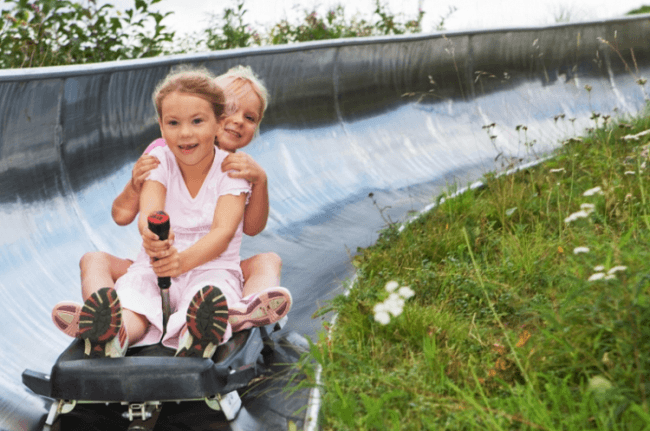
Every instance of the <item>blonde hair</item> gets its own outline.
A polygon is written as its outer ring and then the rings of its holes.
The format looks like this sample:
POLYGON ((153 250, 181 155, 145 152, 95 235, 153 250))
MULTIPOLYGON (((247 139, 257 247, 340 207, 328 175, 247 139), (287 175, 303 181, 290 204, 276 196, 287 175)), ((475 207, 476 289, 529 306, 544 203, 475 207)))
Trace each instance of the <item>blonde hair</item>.
MULTIPOLYGON (((259 114, 258 128, 255 129, 257 134, 261 122, 268 105, 268 91, 262 81, 253 71, 250 66, 237 65, 223 74, 217 76, 216 81, 219 82, 228 78, 232 83, 228 85, 228 91, 232 92, 236 97, 242 94, 242 89, 248 84, 260 99, 261 103, 261 108, 259 114)), ((236 106, 231 106, 230 109, 236 110, 236 106)))
POLYGON ((162 118, 162 103, 165 97, 176 91, 198 96, 210 103, 216 118, 218 119, 223 115, 225 107, 225 98, 223 90, 215 82, 214 75, 206 69, 200 68, 191 68, 183 67, 183 68, 172 70, 156 87, 152 96, 158 118, 162 118))

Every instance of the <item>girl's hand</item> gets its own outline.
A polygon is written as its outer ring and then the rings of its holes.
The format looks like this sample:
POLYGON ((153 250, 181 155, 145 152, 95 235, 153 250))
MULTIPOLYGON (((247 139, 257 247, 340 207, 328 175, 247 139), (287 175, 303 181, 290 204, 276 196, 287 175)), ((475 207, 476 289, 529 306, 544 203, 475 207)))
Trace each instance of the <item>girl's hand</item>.
POLYGON ((267 180, 266 174, 260 165, 256 163, 254 159, 248 154, 241 152, 237 152, 228 155, 222 163, 221 168, 223 172, 228 172, 228 176, 232 178, 242 178, 253 184, 260 182, 266 182, 267 180))
POLYGON ((144 182, 148 176, 149 172, 157 167, 160 163, 158 159, 154 156, 147 154, 143 154, 136 162, 133 168, 132 173, 131 185, 136 192, 140 194, 142 187, 144 182))
POLYGON ((176 248, 174 247, 169 247, 164 253, 164 257, 162 257, 157 260, 152 259, 152 266, 155 273, 158 277, 176 277, 183 274, 181 257, 176 248))
POLYGON ((143 243, 143 247, 148 256, 149 256, 153 259, 159 259, 167 257, 169 254, 168 250, 172 247, 175 237, 173 230, 170 230, 167 240, 163 241, 159 240, 157 235, 147 228, 146 228, 142 235, 143 243))

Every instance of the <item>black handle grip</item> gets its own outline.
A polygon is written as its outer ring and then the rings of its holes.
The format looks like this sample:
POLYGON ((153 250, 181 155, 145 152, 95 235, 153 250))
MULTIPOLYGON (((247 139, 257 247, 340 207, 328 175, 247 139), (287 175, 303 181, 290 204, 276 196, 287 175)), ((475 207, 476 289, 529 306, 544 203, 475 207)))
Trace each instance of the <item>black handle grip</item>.
MULTIPOLYGON (((169 235, 170 225, 169 216, 163 211, 157 211, 149 215, 147 219, 149 229, 158 236, 160 240, 167 240, 169 235)), ((160 289, 168 289, 171 285, 170 277, 158 277, 158 285, 160 289)))

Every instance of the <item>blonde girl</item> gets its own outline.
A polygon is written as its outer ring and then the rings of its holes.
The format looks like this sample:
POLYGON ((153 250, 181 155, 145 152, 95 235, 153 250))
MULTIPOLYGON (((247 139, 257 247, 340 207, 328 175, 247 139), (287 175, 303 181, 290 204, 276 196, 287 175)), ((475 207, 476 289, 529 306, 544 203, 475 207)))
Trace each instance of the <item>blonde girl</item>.
MULTIPOLYGON (((231 152, 222 163, 222 170, 229 171, 228 176, 248 179, 253 186, 249 204, 245 211, 244 232, 248 235, 255 235, 263 230, 268 216, 268 195, 266 173, 248 154, 233 152, 247 145, 257 133, 266 108, 268 95, 264 86, 249 67, 237 66, 216 79, 217 83, 226 90, 228 105, 223 129, 217 136, 221 148, 231 152)), ((281 259, 274 253, 264 253, 241 261, 241 267, 246 278, 244 289, 245 298, 237 304, 231 304, 229 311, 229 320, 234 331, 275 322, 285 316, 290 309, 292 300, 289 291, 279 286, 281 266, 281 259)), ((133 261, 119 258, 103 252, 89 252, 81 260, 83 298, 88 298, 102 286, 110 286, 125 273, 133 261)), ((166 144, 162 138, 150 145, 133 169, 133 177, 113 205, 113 217, 119 225, 129 224, 138 213, 140 190, 150 171, 159 165, 158 159, 148 154, 153 148, 166 144)), ((81 306, 71 302, 61 302, 53 309, 52 318, 57 327, 70 336, 79 336, 79 321, 81 306)), ((155 265, 165 266, 167 260, 161 259, 155 265)))
POLYGON ((142 250, 125 275, 118 280, 114 288, 102 288, 90 295, 84 304, 79 321, 79 335, 85 339, 87 356, 121 356, 128 345, 148 345, 162 341, 163 345, 177 349, 177 355, 211 357, 218 345, 229 338, 231 329, 228 319, 228 305, 241 301, 243 280, 239 264, 239 250, 243 228, 243 217, 247 197, 250 193, 250 184, 244 180, 230 177, 219 168, 228 153, 215 146, 216 136, 224 131, 222 116, 225 98, 211 75, 205 71, 184 71, 169 75, 155 90, 154 100, 162 134, 167 146, 153 149, 151 153, 160 163, 150 174, 141 189, 138 226, 143 238, 142 250), (171 241, 161 241, 147 228, 147 215, 158 210, 165 210, 171 217, 171 241), (162 328, 162 308, 156 280, 160 276, 172 277, 170 296, 172 311, 166 328, 162 328), (152 259, 159 259, 160 264, 152 268, 152 259))

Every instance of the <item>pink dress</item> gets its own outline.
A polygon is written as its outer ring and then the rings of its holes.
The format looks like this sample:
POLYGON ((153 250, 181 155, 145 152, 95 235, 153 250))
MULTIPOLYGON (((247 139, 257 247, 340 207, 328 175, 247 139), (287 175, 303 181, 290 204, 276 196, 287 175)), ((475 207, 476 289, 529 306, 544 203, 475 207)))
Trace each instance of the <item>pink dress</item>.
MULTIPOLYGON (((161 182, 166 188, 165 211, 169 214, 171 227, 175 234, 174 246, 180 252, 190 247, 210 231, 218 198, 223 195, 250 194, 250 184, 244 180, 231 178, 221 170, 221 163, 229 153, 215 147, 215 158, 208 174, 198 193, 193 199, 188 191, 173 153, 164 145, 153 148, 150 153, 160 161, 160 165, 150 173, 148 180, 161 182)), ((243 219, 226 250, 217 258, 172 279, 170 290, 171 313, 162 343, 168 347, 177 348, 180 332, 185 323, 186 311, 195 293, 206 285, 214 285, 220 288, 226 297, 229 305, 237 303, 242 298, 243 284, 239 254, 243 230, 243 219)), ((131 310, 146 317, 150 324, 144 336, 134 346, 155 344, 160 341, 163 333, 162 320, 162 303, 156 277, 151 266, 149 257, 142 247, 138 256, 125 275, 118 279, 115 286, 123 308, 131 310)), ((231 329, 229 324, 223 342, 231 336, 231 329)))

